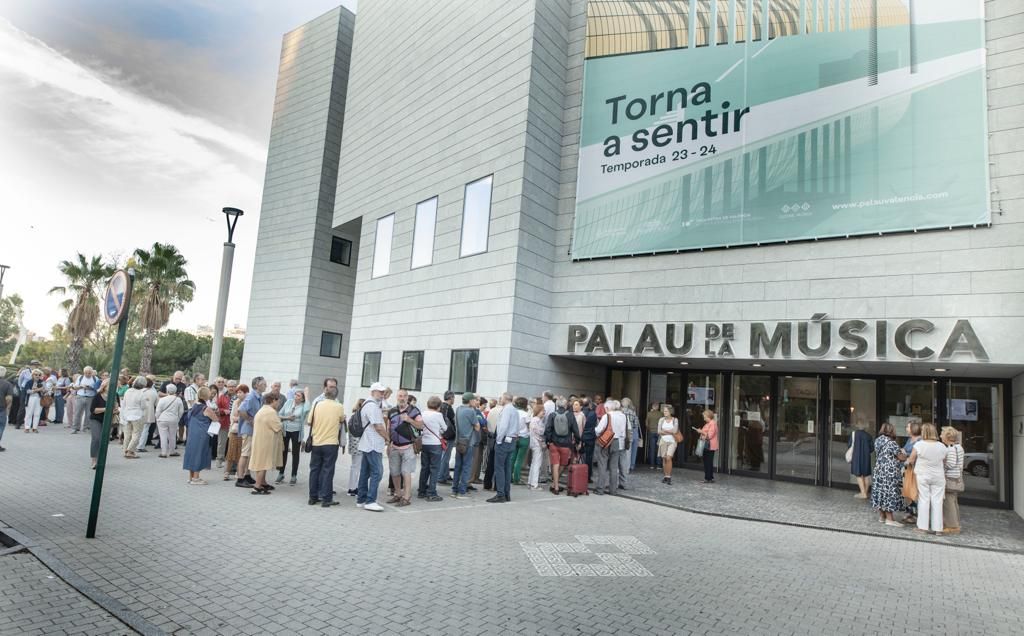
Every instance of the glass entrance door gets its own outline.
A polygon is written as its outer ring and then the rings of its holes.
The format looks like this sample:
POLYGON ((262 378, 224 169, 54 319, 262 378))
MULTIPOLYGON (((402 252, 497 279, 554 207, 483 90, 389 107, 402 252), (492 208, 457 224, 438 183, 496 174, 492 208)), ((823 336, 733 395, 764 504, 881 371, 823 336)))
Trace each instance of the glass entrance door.
POLYGON ((843 377, 832 377, 830 385, 830 404, 831 430, 827 431, 828 444, 829 480, 831 485, 856 484, 856 480, 851 471, 851 466, 846 462, 845 455, 854 430, 859 429, 866 431, 874 439, 877 433, 877 386, 875 380, 843 377))
POLYGON ((732 427, 730 431, 730 465, 733 470, 768 474, 769 465, 766 461, 766 451, 770 447, 771 377, 766 375, 747 375, 735 374, 733 378, 732 391, 732 427))
MULTIPOLYGON (((682 407, 684 399, 683 392, 683 374, 672 371, 665 372, 650 372, 647 401, 645 406, 646 414, 642 416, 647 432, 643 452, 646 462, 651 465, 661 464, 657 454, 657 423, 661 416, 661 409, 666 404, 671 406, 674 416, 679 418, 681 427, 683 426, 682 407)), ((685 455, 684 445, 677 445, 676 453, 673 458, 674 465, 682 462, 685 455)))
MULTIPOLYGON (((702 464, 702 458, 694 454, 699 435, 692 427, 700 428, 704 425, 703 414, 705 410, 713 411, 721 426, 723 413, 720 406, 723 395, 722 374, 688 373, 686 377, 686 402, 680 420, 680 428, 684 435, 683 448, 683 461, 692 464, 702 464)), ((722 459, 719 452, 717 460, 722 459)))
POLYGON ((818 429, 819 403, 819 379, 815 377, 782 376, 778 378, 778 387, 777 424, 775 428, 775 475, 779 477, 789 477, 813 482, 817 480, 819 461, 818 429))

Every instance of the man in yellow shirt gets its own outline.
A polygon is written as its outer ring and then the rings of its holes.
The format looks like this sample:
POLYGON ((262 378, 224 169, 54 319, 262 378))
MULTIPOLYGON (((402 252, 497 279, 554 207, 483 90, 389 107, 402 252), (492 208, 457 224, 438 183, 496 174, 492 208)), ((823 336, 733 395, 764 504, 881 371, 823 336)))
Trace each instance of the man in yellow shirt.
POLYGON ((341 427, 345 420, 344 406, 336 400, 338 390, 336 385, 325 387, 325 399, 316 402, 308 417, 312 442, 312 450, 310 462, 309 493, 308 505, 320 504, 324 509, 336 505, 340 502, 333 501, 335 465, 338 457, 341 427))

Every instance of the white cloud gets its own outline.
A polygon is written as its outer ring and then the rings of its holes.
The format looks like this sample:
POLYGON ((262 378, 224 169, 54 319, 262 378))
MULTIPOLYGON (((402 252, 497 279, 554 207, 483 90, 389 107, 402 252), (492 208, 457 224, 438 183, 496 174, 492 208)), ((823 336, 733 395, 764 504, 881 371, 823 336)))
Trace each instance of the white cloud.
POLYGON ((37 332, 48 333, 51 323, 64 321, 55 299, 44 292, 61 281, 55 264, 81 250, 85 254, 124 252, 159 241, 175 243, 190 261, 190 275, 198 284, 196 301, 171 323, 189 328, 198 323, 212 323, 224 230, 219 208, 225 204, 244 208, 249 214, 240 222, 228 323, 245 323, 260 191, 267 146, 250 137, 139 94, 115 68, 94 68, 79 64, 0 17, 0 139, 0 203, 3 207, 1 262, 14 266, 5 281, 5 293, 19 293, 26 298, 26 324, 37 332))

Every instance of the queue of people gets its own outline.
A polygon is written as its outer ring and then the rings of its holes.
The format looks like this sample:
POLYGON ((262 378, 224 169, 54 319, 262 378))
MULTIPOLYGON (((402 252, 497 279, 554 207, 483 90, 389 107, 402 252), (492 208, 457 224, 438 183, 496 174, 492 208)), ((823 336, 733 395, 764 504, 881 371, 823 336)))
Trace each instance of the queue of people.
MULTIPOLYGON (((963 470, 965 452, 961 444, 960 432, 952 426, 942 427, 941 435, 934 424, 912 421, 906 427, 907 442, 902 446, 898 445, 895 427, 889 422, 883 423, 874 442, 875 461, 870 488, 870 499, 872 506, 878 513, 878 522, 894 527, 916 525, 916 532, 940 534, 959 534, 961 530, 958 497, 964 491, 963 470), (897 520, 895 515, 900 512, 906 513, 902 520, 897 520)), ((866 431, 860 431, 852 437, 853 457, 864 454, 856 448, 858 434, 866 431)), ((851 469, 854 475, 860 478, 864 468, 854 465, 851 469)))
MULTIPOLYGON (((385 455, 388 461, 388 505, 411 506, 414 489, 419 500, 441 502, 438 486, 451 487, 450 498, 465 499, 480 488, 496 493, 486 501, 499 504, 512 500, 512 484, 539 490, 545 483, 551 493, 607 495, 627 488, 640 445, 646 445, 652 465, 656 457, 666 485, 672 484, 672 460, 684 436, 671 404, 649 413, 643 427, 630 398, 604 400, 604 396, 556 396, 550 392, 531 398, 505 393, 493 400, 468 392, 458 397, 452 392, 430 397, 421 411, 414 395, 376 383, 348 414, 339 399, 337 380, 327 377, 317 397, 293 380, 283 394, 281 384, 256 377, 247 385, 217 377, 209 386, 201 373, 188 378, 180 371, 161 384, 152 376, 117 375, 114 405, 106 404, 111 376, 88 367, 76 375, 44 368, 24 368, 17 376, 17 387, 2 378, 7 372, 0 366, 0 440, 8 419, 28 433, 35 432, 56 412, 72 434, 89 431, 91 465, 95 468, 102 439, 102 422, 107 410, 113 408, 111 441, 120 440, 123 458, 134 461, 152 445, 162 458, 179 457, 178 447, 184 444, 183 469, 188 472, 188 485, 207 485, 201 474, 217 463, 224 479, 257 495, 269 495, 275 488, 266 477, 276 471, 275 484, 297 484, 301 450, 309 454, 309 504, 335 507, 334 472, 339 454, 351 454, 347 493, 363 510, 380 511, 378 499, 385 455), (585 486, 573 488, 569 474, 583 475, 585 486)), ((906 427, 906 444, 899 445, 894 426, 886 421, 874 440, 861 424, 851 432, 847 460, 858 485, 857 498, 869 500, 881 523, 896 527, 914 524, 919 532, 950 534, 960 533, 958 496, 963 490, 964 452, 957 429, 912 421, 906 427)), ((695 453, 703 458, 705 485, 714 483, 714 460, 720 435, 714 411, 704 410, 702 427, 691 427, 698 436, 695 453)))

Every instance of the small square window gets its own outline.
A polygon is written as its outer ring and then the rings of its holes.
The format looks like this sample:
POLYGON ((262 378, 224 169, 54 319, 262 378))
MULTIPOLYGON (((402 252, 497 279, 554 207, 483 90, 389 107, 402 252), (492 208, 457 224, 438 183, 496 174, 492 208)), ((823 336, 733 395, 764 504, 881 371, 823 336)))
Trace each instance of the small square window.
POLYGON ((364 352, 361 380, 361 387, 370 387, 373 383, 379 381, 380 374, 381 352, 364 352))
POLYGON ((407 351, 403 353, 399 388, 409 390, 413 390, 417 391, 421 390, 424 355, 424 351, 407 351))
POLYGON ((479 350, 452 350, 451 355, 449 389, 456 393, 471 392, 476 392, 479 360, 479 350))
POLYGON ((320 356, 324 357, 341 358, 342 340, 342 334, 328 331, 322 331, 320 349, 320 356))
POLYGON ((350 266, 351 261, 352 241, 337 236, 333 236, 330 254, 330 261, 336 263, 346 266, 350 266))

